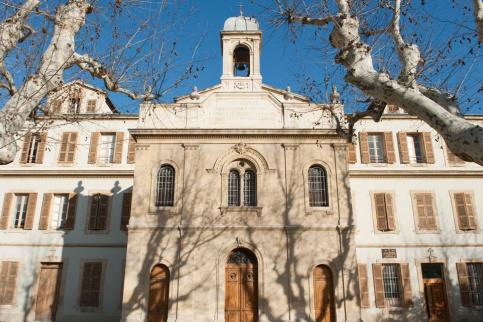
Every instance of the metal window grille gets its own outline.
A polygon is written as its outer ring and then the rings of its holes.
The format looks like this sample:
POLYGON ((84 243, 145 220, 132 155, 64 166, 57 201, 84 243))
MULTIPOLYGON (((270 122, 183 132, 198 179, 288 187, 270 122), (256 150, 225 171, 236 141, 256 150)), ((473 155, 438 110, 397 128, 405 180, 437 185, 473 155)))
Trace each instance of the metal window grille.
POLYGON ((16 197, 16 201, 15 214, 13 226, 15 228, 23 228, 25 223, 27 209, 29 196, 27 194, 25 195, 17 195, 16 197))
POLYGON ((228 206, 240 206, 240 178, 239 173, 235 170, 231 170, 228 177, 228 206))
POLYGON ((40 138, 38 137, 40 136, 35 134, 31 136, 29 144, 29 147, 27 159, 26 163, 35 163, 36 161, 38 147, 40 138))
POLYGON ((309 205, 312 207, 324 207, 329 206, 328 199, 327 179, 325 169, 319 166, 312 166, 308 172, 309 196, 309 205))
POLYGON ((101 144, 100 148, 99 159, 98 161, 101 163, 113 163, 116 135, 114 134, 102 134, 101 137, 101 144))
POLYGON ((157 189, 156 206, 173 206, 174 202, 174 194, 175 176, 175 172, 173 167, 165 165, 159 169, 157 177, 157 189))
POLYGON ((386 306, 391 307, 402 307, 402 301, 399 282, 400 282, 399 273, 399 264, 386 264, 382 266, 383 270, 383 275, 384 287, 386 302, 386 306))
POLYGON ((421 139, 419 134, 413 134, 407 136, 408 149, 409 159, 410 163, 423 163, 423 156, 421 146, 421 139))
POLYGON ((385 161, 384 156, 383 143, 381 134, 369 134, 368 137, 369 148, 370 160, 371 163, 384 163, 385 161))
POLYGON ((66 215, 67 213, 68 199, 68 195, 55 195, 54 202, 54 204, 50 227, 53 228, 63 228, 65 224, 66 215))
POLYGON ((243 197, 244 202, 244 206, 256 206, 256 177, 253 171, 249 170, 248 169, 245 173, 244 178, 244 199, 243 197))
POLYGON ((482 267, 482 263, 467 263, 466 266, 467 266, 468 280, 470 288, 470 294, 471 300, 473 305, 483 305, 483 284, 482 267))

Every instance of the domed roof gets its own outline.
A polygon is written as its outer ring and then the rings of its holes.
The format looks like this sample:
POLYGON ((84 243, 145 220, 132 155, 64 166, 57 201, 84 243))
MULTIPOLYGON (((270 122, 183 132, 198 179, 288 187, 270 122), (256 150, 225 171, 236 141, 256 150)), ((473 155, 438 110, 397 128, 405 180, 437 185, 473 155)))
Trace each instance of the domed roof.
POLYGON ((231 17, 229 18, 225 21, 223 31, 258 31, 259 29, 258 23, 256 19, 248 17, 244 17, 241 12, 239 17, 231 17))

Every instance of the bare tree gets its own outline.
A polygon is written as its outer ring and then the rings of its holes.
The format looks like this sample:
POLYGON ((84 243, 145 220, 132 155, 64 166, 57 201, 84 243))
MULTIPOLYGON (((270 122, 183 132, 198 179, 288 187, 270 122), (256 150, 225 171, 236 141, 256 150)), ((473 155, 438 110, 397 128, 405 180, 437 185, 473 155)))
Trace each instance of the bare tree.
MULTIPOLYGON (((406 38, 418 39, 418 31, 402 33, 401 28, 401 20, 413 6, 410 0, 380 0, 376 1, 352 0, 319 1, 315 0, 300 1, 273 0, 260 5, 270 12, 271 22, 279 25, 283 23, 298 24, 304 26, 316 26, 315 33, 320 38, 324 33, 319 31, 332 24, 332 29, 328 38, 331 46, 336 49, 335 63, 345 68, 344 80, 358 89, 363 93, 370 96, 372 102, 366 110, 355 113, 348 117, 349 129, 362 117, 369 116, 378 121, 387 103, 399 106, 409 113, 417 116, 428 124, 442 136, 451 150, 462 159, 483 165, 483 128, 464 119, 456 94, 462 88, 461 84, 452 94, 448 94, 433 83, 421 81, 424 70, 424 61, 419 47, 415 43, 407 42, 406 38), (388 70, 375 70, 373 58, 378 45, 387 46, 392 45, 392 51, 397 55, 398 77, 391 77, 388 70), (366 42, 386 34, 384 45, 373 42, 370 47, 366 42), (382 11, 389 19, 381 19, 382 11)), ((483 4, 481 0, 473 0, 476 23, 481 42, 483 35, 483 4)), ((431 42, 433 38, 424 44, 425 54, 439 50, 431 42)), ((454 34, 448 34, 446 40, 446 48, 439 47, 440 52, 451 49, 454 34)), ((473 64, 481 64, 481 58, 475 54, 473 64)), ((473 31, 464 31, 473 34, 467 38, 478 36, 473 24, 473 31)), ((466 63, 462 56, 456 65, 466 63)), ((464 5, 465 11, 471 10, 471 6, 464 5)), ((474 74, 481 73, 475 67, 474 74)), ((425 1, 421 0, 423 6, 425 1)))
MULTIPOLYGON (((18 150, 16 140, 31 112, 39 108, 49 93, 60 90, 67 72, 71 75, 86 72, 93 78, 101 80, 108 91, 123 93, 134 100, 157 100, 192 74, 196 51, 204 35, 200 33, 188 55, 180 55, 178 45, 181 37, 187 34, 184 28, 195 9, 186 1, 182 1, 100 0, 59 0, 57 6, 53 5, 55 1, 37 0, 27 0, 22 4, 14 0, 0 1, 2 9, 0 28, 0 96, 5 103, 0 111, 0 164, 7 164, 13 161, 18 150)), ((52 113, 48 109, 42 108, 44 114, 52 113)))

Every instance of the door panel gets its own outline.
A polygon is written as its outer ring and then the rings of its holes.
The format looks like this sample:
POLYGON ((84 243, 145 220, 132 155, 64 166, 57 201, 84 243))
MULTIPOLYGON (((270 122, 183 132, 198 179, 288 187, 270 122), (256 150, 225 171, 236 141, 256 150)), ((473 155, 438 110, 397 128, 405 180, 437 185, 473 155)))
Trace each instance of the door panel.
POLYGON ((443 279, 425 279, 424 282, 428 308, 428 312, 430 321, 449 321, 449 315, 447 303, 446 298, 446 291, 444 281, 443 279))
POLYGON ((39 287, 37 297, 35 316, 35 321, 55 321, 57 311, 60 288, 61 275, 62 271, 62 263, 48 263, 46 264, 42 264, 39 283, 39 287))
POLYGON ((314 298, 315 318, 317 322, 331 322, 335 321, 335 314, 334 291, 333 287, 332 274, 329 267, 323 265, 315 267, 313 276, 314 282, 314 298))
POLYGON ((149 301, 148 322, 163 322, 167 321, 168 315, 169 284, 169 272, 167 268, 163 265, 159 265, 154 267, 151 273, 150 286, 149 297, 149 301))

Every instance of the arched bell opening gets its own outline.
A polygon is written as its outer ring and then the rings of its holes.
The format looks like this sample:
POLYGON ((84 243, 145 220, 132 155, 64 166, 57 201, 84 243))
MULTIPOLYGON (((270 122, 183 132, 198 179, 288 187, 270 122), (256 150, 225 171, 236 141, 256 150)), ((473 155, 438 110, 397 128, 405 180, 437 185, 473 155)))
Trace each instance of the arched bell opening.
POLYGON ((256 256, 249 250, 245 248, 237 248, 231 252, 227 259, 225 269, 225 321, 235 321, 246 322, 251 321, 255 322, 258 321, 258 272, 256 256))
POLYGON ((250 76, 250 72, 251 68, 250 63, 250 52, 248 48, 244 46, 238 46, 234 51, 233 56, 234 70, 233 75, 239 77, 246 77, 250 76))

